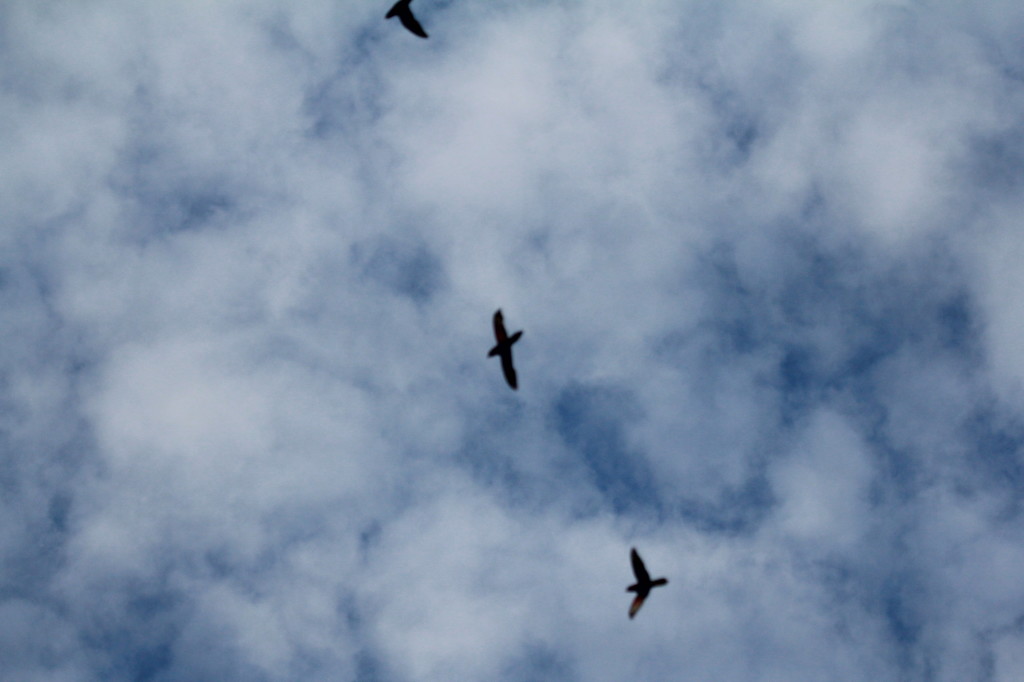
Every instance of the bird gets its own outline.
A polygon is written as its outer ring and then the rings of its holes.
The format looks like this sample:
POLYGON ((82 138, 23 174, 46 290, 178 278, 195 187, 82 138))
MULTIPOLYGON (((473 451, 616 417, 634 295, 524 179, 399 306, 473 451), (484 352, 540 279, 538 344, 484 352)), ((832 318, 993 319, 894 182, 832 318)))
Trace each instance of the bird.
POLYGON ((494 314, 493 319, 494 330, 497 343, 488 353, 488 357, 500 356, 503 373, 508 384, 513 390, 517 389, 517 378, 512 359, 512 346, 522 335, 522 330, 516 332, 510 336, 507 333, 504 325, 502 312, 499 308, 494 314))
POLYGON ((636 596, 631 605, 629 611, 629 618, 633 619, 641 607, 653 587, 665 585, 669 582, 663 577, 655 580, 651 580, 650 576, 643 562, 636 549, 632 547, 630 556, 631 558, 632 568, 636 578, 636 583, 626 588, 626 592, 635 592, 636 596))
POLYGON ((414 34, 424 39, 428 38, 428 35, 413 14, 410 8, 410 4, 412 0, 398 0, 387 13, 385 18, 388 19, 397 16, 404 27, 414 34))

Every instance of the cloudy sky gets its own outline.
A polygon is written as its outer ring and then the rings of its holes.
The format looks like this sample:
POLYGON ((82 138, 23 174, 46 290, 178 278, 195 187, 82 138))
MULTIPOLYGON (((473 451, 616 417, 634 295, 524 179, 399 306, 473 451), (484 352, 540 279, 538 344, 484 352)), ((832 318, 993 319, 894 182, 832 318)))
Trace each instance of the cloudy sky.
POLYGON ((1018 1, 614 0, 418 0, 412 7, 431 37, 423 41, 384 17, 390 0, 0 0, 0 677, 2 681, 348 681, 1016 682, 1024 678, 1024 5, 1018 1), (515 350, 521 388, 511 392, 488 351, 497 307, 511 330, 526 330, 515 350), (669 582, 629 621, 630 546, 669 582))

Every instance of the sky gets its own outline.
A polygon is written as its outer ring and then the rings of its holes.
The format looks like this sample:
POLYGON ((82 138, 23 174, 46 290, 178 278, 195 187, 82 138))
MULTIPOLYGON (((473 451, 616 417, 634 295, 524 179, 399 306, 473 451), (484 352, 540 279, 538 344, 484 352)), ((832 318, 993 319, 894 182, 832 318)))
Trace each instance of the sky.
POLYGON ((423 41, 384 16, 391 3, 343 0, 0 0, 0 678, 3 682, 362 681, 1016 682, 1024 678, 1024 64, 1024 5, 1017 1, 612 0, 417 0, 411 7, 431 37, 423 41), (500 307, 515 344, 519 390, 509 390, 493 357, 491 315, 500 307), (654 577, 668 577, 631 621, 629 548, 637 547, 654 577))

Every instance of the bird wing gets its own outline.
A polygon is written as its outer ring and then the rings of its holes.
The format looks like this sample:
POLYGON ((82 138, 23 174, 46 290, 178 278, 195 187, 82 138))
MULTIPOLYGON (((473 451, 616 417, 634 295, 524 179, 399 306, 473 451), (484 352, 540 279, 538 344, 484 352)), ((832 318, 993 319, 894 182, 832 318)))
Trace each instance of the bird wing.
POLYGON ((416 35, 423 38, 428 38, 428 35, 412 13, 408 6, 407 6, 398 12, 398 16, 403 26, 407 28, 411 32, 416 35))
MULTIPOLYGON (((638 584, 647 584, 651 582, 650 576, 642 560, 636 550, 632 547, 631 552, 631 560, 633 571, 636 577, 638 584)), ((638 604, 635 608, 639 608, 638 604)))
POLYGON ((501 354, 501 363, 504 376, 506 380, 512 389, 517 389, 517 376, 513 364, 511 350, 510 348, 501 354))
POLYGON ((633 601, 630 607, 629 612, 629 617, 632 619, 640 609, 644 602, 646 595, 640 595, 638 594, 633 601))
POLYGON ((503 316, 500 309, 494 313, 493 322, 495 336, 499 345, 507 341, 508 337, 503 321, 503 316))

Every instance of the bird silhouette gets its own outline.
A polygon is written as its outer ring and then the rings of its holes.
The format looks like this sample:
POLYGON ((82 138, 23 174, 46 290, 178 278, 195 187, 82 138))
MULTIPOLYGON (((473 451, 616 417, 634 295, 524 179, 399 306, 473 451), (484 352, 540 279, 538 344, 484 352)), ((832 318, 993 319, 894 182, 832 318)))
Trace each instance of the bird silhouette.
POLYGON ((488 353, 488 357, 500 356, 503 373, 507 382, 512 389, 517 389, 517 378, 512 359, 512 346, 522 335, 522 330, 516 332, 510 336, 507 333, 504 325, 502 312, 499 308, 494 314, 493 319, 494 330, 497 343, 488 353))
POLYGON ((636 596, 631 605, 629 611, 629 618, 632 619, 640 609, 653 587, 664 585, 668 583, 667 578, 660 578, 655 580, 651 580, 650 576, 643 562, 635 548, 631 548, 631 558, 632 568, 636 578, 636 583, 626 588, 626 592, 635 592, 636 596))
POLYGON ((388 19, 397 16, 404 27, 414 34, 422 38, 428 38, 428 35, 413 14, 410 8, 410 4, 412 0, 398 0, 387 13, 385 18, 388 19))

